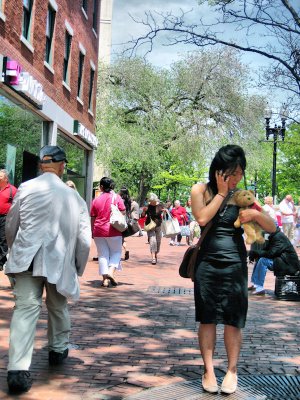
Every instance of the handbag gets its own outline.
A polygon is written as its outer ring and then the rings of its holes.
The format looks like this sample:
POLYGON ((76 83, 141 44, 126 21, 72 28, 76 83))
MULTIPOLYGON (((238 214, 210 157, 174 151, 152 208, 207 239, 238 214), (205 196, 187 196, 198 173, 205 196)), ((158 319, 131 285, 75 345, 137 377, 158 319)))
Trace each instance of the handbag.
POLYGON ((138 232, 139 232, 140 228, 137 220, 132 218, 127 218, 127 225, 128 225, 126 230, 122 232, 122 236, 125 237, 131 236, 138 232))
POLYGON ((166 209, 166 213, 163 214, 163 219, 161 227, 162 228, 162 232, 164 236, 166 238, 175 236, 181 232, 181 231, 178 220, 172 217, 169 211, 167 210, 166 209), (167 216, 168 214, 168 218, 167 220, 167 216))
POLYGON ((152 230, 155 229, 156 225, 156 224, 150 217, 150 222, 146 225, 144 225, 144 230, 147 231, 147 232, 152 230))
POLYGON ((188 225, 182 225, 180 228, 181 237, 182 236, 190 236, 190 229, 188 225))
POLYGON ((115 198, 116 200, 116 196, 115 193, 112 197, 111 207, 110 220, 110 224, 116 229, 120 232, 122 232, 126 230, 127 228, 126 216, 122 214, 118 208, 118 206, 114 204, 115 198))
MULTIPOLYGON (((189 247, 184 254, 183 258, 179 267, 179 275, 184 278, 190 278, 194 282, 195 271, 195 267, 198 263, 198 258, 200 254, 200 249, 201 245, 207 233, 211 227, 213 223, 213 218, 206 226, 197 243, 197 244, 189 247)), ((218 211, 222 211, 226 203, 231 194, 228 194, 222 203, 218 211)))

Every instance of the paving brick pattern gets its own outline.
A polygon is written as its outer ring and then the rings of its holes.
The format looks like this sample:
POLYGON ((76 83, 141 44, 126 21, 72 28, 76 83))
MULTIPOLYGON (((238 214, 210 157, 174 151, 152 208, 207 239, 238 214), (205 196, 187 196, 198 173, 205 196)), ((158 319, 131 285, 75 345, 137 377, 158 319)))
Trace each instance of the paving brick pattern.
MULTIPOLYGON (((119 285, 115 288, 101 288, 97 262, 91 260, 96 254, 94 245, 91 250, 91 258, 81 282, 81 298, 79 302, 70 304, 72 323, 71 346, 69 357, 63 366, 49 368, 46 336, 47 314, 44 305, 38 325, 31 371, 35 381, 29 393, 22 395, 22 399, 64 400, 99 399, 119 400, 135 394, 145 389, 168 385, 200 378, 203 369, 197 342, 197 325, 194 320, 194 308, 191 282, 178 276, 178 265, 187 246, 173 247, 168 245, 169 240, 164 238, 158 264, 152 266, 146 236, 127 238, 127 246, 130 251, 130 259, 123 263, 123 271, 117 274, 119 285)), ((275 279, 269 271, 266 282, 267 294, 262 297, 250 296, 248 320, 244 333, 244 342, 239 364, 239 375, 300 375, 300 330, 299 311, 300 303, 280 301, 274 298, 273 292, 275 279)), ((9 326, 13 305, 13 297, 7 278, 0 272, 0 399, 13 398, 7 394, 6 377, 9 326)), ((222 326, 218 330, 215 362, 217 375, 222 376, 226 369, 226 355, 222 340, 222 326)), ((249 264, 249 275, 253 268, 249 264)))

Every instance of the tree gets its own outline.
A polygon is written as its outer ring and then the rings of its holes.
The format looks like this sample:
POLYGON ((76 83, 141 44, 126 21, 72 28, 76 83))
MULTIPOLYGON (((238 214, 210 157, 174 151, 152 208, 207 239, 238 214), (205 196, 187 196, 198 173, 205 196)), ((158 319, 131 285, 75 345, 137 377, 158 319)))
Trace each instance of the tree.
POLYGON ((193 183, 204 179, 209 161, 220 146, 229 143, 238 143, 247 148, 250 165, 263 158, 261 147, 256 145, 263 133, 261 123, 265 100, 258 96, 250 96, 245 90, 248 77, 248 70, 240 61, 238 52, 232 49, 221 48, 210 50, 203 50, 188 55, 181 61, 174 64, 170 70, 159 69, 140 59, 121 59, 111 66, 110 70, 101 70, 99 74, 100 78, 98 89, 97 132, 100 144, 97 153, 98 160, 105 165, 120 186, 125 183, 142 203, 149 190, 160 190, 164 199, 169 193, 185 193, 185 186, 188 191, 193 183))
POLYGON ((293 124, 288 130, 285 137, 284 141, 280 143, 279 147, 278 168, 277 178, 278 182, 278 190, 280 199, 282 199, 288 194, 292 194, 294 197, 294 199, 298 199, 300 196, 299 178, 300 174, 300 160, 299 156, 300 152, 300 143, 299 138, 300 132, 300 128, 298 124, 293 124))
POLYGON ((289 106, 291 110, 299 113, 300 95, 300 15, 299 2, 295 0, 199 0, 200 7, 207 5, 213 13, 208 12, 195 23, 189 23, 188 14, 182 12, 179 16, 171 13, 163 14, 152 12, 147 12, 144 21, 135 21, 145 25, 147 31, 144 35, 132 41, 128 48, 131 54, 135 54, 140 47, 146 45, 146 52, 151 51, 155 40, 160 36, 165 40, 164 44, 171 45, 182 43, 199 47, 221 45, 236 49, 244 52, 257 54, 269 60, 269 66, 262 70, 260 76, 260 85, 278 89, 287 93, 289 106), (228 32, 232 32, 231 36, 228 32))

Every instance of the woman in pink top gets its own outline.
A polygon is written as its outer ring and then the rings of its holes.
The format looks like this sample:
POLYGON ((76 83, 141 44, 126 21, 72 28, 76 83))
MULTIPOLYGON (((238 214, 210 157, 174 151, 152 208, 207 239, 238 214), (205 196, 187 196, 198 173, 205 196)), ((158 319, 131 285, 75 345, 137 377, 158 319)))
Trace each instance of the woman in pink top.
POLYGON ((112 202, 117 205, 120 211, 125 215, 125 206, 123 201, 120 196, 113 191, 115 185, 114 184, 113 180, 107 177, 103 177, 100 181, 100 196, 94 199, 91 208, 91 221, 93 237, 98 251, 99 272, 103 277, 102 286, 109 287, 110 282, 113 286, 117 286, 117 283, 114 277, 115 270, 121 270, 120 259, 121 261, 122 245, 122 233, 115 229, 110 223, 111 206, 112 202))

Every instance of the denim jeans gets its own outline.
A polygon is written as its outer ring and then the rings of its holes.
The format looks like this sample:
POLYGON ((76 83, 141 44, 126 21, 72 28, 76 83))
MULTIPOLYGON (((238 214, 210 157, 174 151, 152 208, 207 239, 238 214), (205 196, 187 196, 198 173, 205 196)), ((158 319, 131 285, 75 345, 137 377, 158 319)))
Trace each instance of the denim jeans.
POLYGON ((253 270, 252 274, 251 281, 255 286, 257 291, 263 290, 264 283, 267 270, 273 270, 273 260, 268 258, 261 257, 256 263, 253 270))

